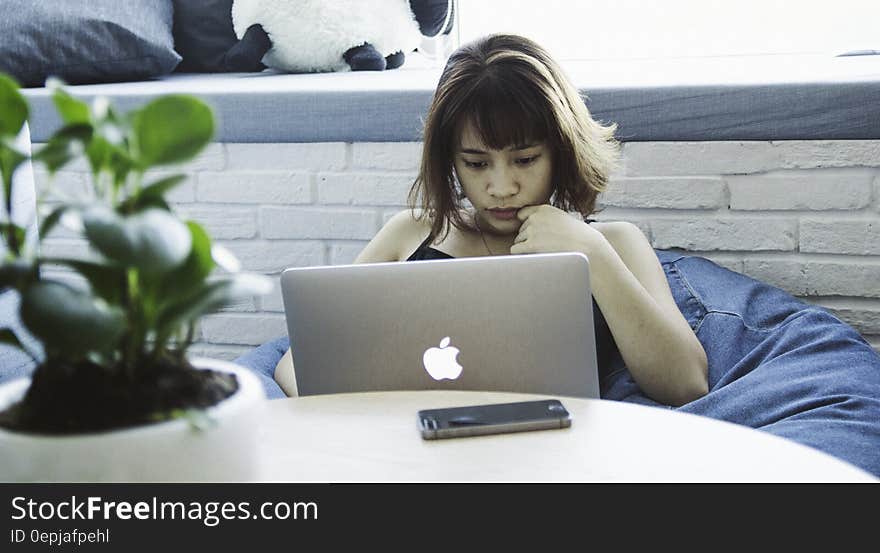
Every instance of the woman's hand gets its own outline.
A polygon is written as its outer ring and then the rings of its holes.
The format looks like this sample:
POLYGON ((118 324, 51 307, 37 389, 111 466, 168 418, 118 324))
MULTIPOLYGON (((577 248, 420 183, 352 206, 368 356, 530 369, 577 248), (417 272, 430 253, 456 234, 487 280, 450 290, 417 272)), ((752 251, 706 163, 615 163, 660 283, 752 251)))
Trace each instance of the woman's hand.
POLYGON ((602 234, 585 223, 564 211, 550 205, 527 206, 518 210, 517 217, 523 222, 510 250, 510 254, 528 254, 576 251, 589 255, 605 240, 602 234))

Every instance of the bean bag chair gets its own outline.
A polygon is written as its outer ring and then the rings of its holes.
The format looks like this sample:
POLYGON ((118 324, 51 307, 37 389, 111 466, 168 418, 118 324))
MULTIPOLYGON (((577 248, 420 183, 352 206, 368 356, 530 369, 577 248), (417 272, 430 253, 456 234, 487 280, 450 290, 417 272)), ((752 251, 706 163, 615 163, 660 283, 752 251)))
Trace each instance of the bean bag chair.
MULTIPOLYGON (((717 265, 703 258, 657 251, 678 306, 696 333, 708 356, 709 394, 677 409, 683 412, 705 416, 758 429, 818 449, 880 476, 880 355, 851 327, 824 309, 801 302, 784 291, 717 265)), ((603 398, 667 408, 645 396, 625 368, 620 367, 603 380, 603 398)))

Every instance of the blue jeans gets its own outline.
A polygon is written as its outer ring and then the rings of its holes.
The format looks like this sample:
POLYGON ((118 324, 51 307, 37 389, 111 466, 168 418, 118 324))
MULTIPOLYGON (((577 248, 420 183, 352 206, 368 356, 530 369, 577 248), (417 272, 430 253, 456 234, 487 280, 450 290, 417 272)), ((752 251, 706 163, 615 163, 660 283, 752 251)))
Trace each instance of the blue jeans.
MULTIPOLYGON (((684 412, 706 416, 762 430, 822 450, 880 476, 880 357, 854 329, 823 309, 806 304, 781 290, 716 265, 708 260, 666 252, 658 252, 675 300, 706 351, 709 371, 709 394, 678 409, 684 412)), ((625 367, 606 377, 603 387, 607 399, 662 406, 643 394, 625 367)))

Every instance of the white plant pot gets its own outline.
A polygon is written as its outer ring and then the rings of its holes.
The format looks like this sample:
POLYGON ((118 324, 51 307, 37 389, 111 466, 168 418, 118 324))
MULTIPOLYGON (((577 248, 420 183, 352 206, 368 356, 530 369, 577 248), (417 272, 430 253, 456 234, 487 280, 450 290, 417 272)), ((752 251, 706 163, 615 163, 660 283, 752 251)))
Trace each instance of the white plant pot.
MULTIPOLYGON (((240 386, 236 393, 204 412, 212 423, 197 429, 190 420, 178 419, 125 429, 74 435, 50 436, 8 431, 0 428, 0 481, 29 482, 140 482, 247 481, 259 479, 258 428, 266 399, 260 380, 250 371, 231 363, 212 359, 192 359, 196 367, 234 373, 240 386)), ((24 377, 0 386, 0 411, 24 396, 30 380, 24 377)))

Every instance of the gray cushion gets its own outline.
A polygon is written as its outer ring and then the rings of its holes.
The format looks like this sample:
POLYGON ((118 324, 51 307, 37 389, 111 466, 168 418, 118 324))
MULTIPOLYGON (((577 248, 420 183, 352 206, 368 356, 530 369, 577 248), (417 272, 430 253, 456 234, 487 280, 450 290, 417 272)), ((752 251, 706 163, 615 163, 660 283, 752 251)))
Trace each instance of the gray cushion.
MULTIPOLYGON (((839 58, 818 56, 802 57, 771 56, 745 59, 679 60, 567 62, 566 69, 579 89, 588 95, 587 104, 597 119, 619 123, 618 136, 622 141, 829 140, 880 138, 880 79, 873 56, 839 58)), ((420 141, 423 121, 439 76, 440 68, 420 68, 408 61, 403 69, 390 72, 356 72, 309 74, 278 74, 268 69, 262 73, 174 74, 157 81, 72 87, 70 92, 87 100, 103 94, 127 110, 163 94, 186 93, 202 97, 214 107, 219 123, 218 142, 297 142, 420 141)), ((59 124, 46 89, 25 91, 34 108, 31 120, 33 140, 42 143, 59 124)))
POLYGON ((0 71, 11 74, 25 87, 43 86, 48 76, 57 76, 72 84, 116 82, 146 79, 170 73, 181 59, 173 48, 172 28, 173 8, 171 0, 66 0, 60 1, 0 0, 0 71))

